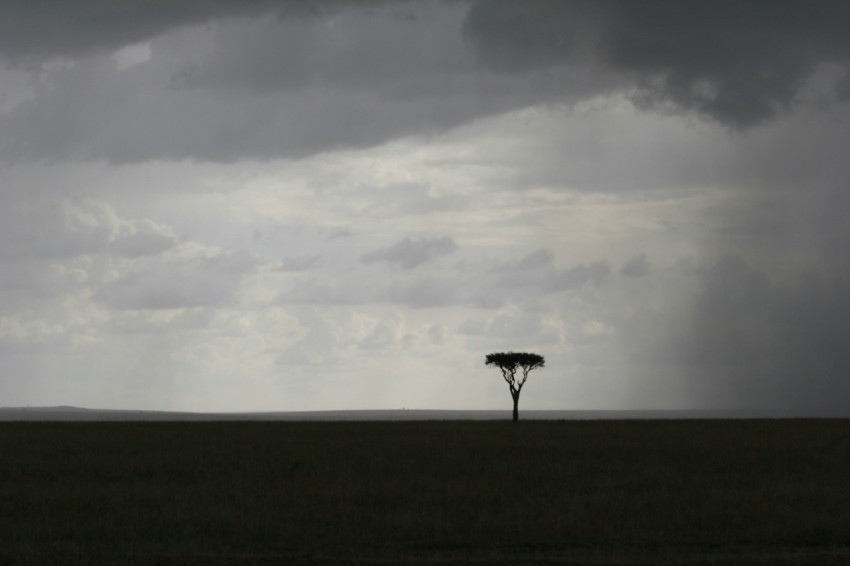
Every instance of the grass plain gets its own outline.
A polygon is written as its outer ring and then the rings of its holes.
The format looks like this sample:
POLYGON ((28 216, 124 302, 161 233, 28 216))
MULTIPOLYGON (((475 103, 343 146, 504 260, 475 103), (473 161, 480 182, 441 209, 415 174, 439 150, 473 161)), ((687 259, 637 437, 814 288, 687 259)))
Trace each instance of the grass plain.
POLYGON ((657 421, 399 422, 224 422, 0 423, 0 564, 270 564, 303 562, 538 563, 613 564, 850 564, 850 420, 661 420, 657 421))

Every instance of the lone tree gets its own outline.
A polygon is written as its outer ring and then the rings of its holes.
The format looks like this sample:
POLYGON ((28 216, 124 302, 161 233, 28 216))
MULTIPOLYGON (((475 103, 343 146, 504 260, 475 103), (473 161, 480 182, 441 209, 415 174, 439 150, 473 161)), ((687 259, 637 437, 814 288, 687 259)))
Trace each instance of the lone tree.
POLYGON ((494 365, 500 369, 503 377, 509 386, 511 395, 513 399, 513 421, 518 422, 518 404, 521 390, 527 379, 529 372, 536 368, 545 367, 545 360, 543 356, 533 353, 518 353, 512 352, 504 353, 500 352, 488 354, 485 359, 485 366, 494 365), (518 379, 516 375, 518 369, 522 369, 522 377, 518 379))

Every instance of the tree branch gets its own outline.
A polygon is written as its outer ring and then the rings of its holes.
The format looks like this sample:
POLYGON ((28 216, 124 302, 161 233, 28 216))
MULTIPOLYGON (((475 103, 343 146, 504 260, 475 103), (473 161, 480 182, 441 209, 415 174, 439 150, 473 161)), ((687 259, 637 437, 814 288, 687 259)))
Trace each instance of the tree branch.
POLYGON ((502 374, 505 381, 513 388, 516 382, 515 377, 516 367, 501 367, 502 374))

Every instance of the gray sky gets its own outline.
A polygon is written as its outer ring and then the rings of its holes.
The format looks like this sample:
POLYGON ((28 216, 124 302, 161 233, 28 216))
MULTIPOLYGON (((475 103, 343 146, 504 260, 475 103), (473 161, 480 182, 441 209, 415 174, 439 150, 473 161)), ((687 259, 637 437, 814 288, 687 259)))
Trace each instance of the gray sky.
POLYGON ((520 404, 526 409, 779 409, 819 415, 850 414, 850 196, 850 73, 850 4, 840 1, 746 3, 690 0, 365 2, 77 1, 0 3, 0 404, 223 411, 414 408, 509 409, 507 386, 482 360, 490 351, 531 350, 546 356, 547 367, 532 374, 520 404))

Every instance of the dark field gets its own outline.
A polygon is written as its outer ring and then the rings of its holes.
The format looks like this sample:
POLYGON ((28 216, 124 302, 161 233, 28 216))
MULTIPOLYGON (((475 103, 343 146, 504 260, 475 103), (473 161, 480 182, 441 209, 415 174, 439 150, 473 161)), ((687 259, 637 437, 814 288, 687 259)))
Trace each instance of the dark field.
POLYGON ((748 564, 850 564, 850 420, 834 420, 668 421, 404 422, 0 423, 0 563, 159 564, 272 564, 302 561, 460 563, 514 562, 748 564))

